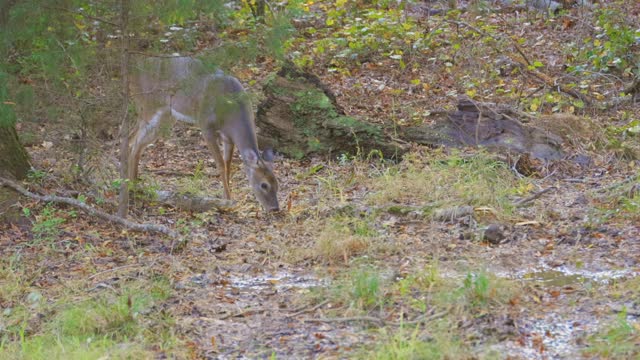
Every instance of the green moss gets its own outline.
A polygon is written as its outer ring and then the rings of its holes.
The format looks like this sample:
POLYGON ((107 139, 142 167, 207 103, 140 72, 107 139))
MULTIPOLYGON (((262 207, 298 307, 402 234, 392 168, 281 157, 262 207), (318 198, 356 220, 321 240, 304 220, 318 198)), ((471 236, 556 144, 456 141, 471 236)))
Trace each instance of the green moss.
POLYGON ((298 120, 302 117, 310 115, 325 117, 330 118, 337 117, 337 114, 329 98, 321 90, 305 90, 303 91, 298 91, 293 94, 296 99, 291 105, 291 110, 295 113, 298 120))
POLYGON ((382 132, 380 128, 374 125, 368 123, 362 122, 352 117, 346 116, 339 116, 332 119, 333 124, 346 129, 353 132, 357 134, 361 134, 363 133, 377 140, 382 137, 382 132))
POLYGON ((313 82, 302 76, 291 76, 291 74, 285 74, 286 80, 273 78, 268 81, 268 91, 279 98, 290 99, 287 104, 297 133, 302 135, 302 139, 295 140, 296 144, 290 144, 282 151, 295 158, 299 158, 310 153, 325 153, 334 151, 343 152, 357 152, 363 148, 368 149, 376 146, 384 138, 382 130, 379 126, 360 121, 355 118, 340 114, 332 100, 323 90, 315 86, 313 82))

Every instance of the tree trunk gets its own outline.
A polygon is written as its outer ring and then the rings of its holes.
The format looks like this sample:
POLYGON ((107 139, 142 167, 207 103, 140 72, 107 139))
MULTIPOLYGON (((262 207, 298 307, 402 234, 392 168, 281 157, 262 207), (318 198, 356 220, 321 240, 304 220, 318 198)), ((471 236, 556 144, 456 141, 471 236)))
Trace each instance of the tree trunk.
MULTIPOLYGON (((0 176, 8 178, 19 179, 25 178, 30 166, 28 156, 17 136, 16 130, 14 126, 0 125, 0 176)), ((20 215, 18 209, 12 205, 16 203, 19 197, 17 193, 6 187, 0 186, 0 223, 4 222, 13 223, 18 219, 20 215)))
POLYGON ((129 199, 129 176, 128 172, 129 152, 129 137, 130 129, 128 116, 129 98, 129 57, 130 59, 128 35, 129 0, 121 0, 121 17, 120 28, 122 36, 121 78, 122 88, 122 119, 120 131, 120 177, 122 180, 120 187, 118 209, 118 217, 126 218, 128 213, 129 199))
POLYGON ((15 127, 13 126, 0 126, 0 176, 13 178, 16 179, 24 179, 29 169, 29 161, 28 156, 22 145, 18 139, 15 127))

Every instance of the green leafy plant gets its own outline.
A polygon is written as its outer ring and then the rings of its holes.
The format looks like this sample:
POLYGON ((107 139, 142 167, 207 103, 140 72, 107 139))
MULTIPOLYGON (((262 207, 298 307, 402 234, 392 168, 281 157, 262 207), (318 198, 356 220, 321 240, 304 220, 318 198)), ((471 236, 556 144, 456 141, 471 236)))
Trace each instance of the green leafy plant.
POLYGON ((46 177, 47 173, 43 171, 36 169, 32 168, 27 174, 27 179, 31 182, 38 183, 42 183, 46 177))
MULTIPOLYGON (((640 30, 631 24, 625 23, 625 17, 619 10, 608 8, 597 10, 597 32, 595 39, 587 38, 580 47, 587 50, 578 53, 597 71, 609 71, 614 69, 623 73, 629 73, 636 72, 636 75, 640 69, 640 56, 637 51, 629 51, 632 47, 637 46, 637 42, 640 37, 640 30)), ((579 65, 568 68, 577 72, 585 69, 579 65)))
POLYGON ((57 210, 51 204, 47 204, 37 216, 36 214, 35 220, 32 227, 32 231, 34 235, 34 240, 37 242, 46 241, 50 241, 57 237, 61 230, 60 227, 66 220, 62 217, 60 217, 57 210))

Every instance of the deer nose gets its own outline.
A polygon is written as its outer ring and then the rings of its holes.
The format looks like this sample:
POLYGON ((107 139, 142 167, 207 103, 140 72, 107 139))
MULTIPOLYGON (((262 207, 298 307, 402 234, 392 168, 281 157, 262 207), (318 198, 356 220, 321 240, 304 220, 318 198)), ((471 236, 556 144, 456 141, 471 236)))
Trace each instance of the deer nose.
POLYGON ((279 203, 276 199, 275 204, 274 204, 269 207, 267 211, 270 212, 276 212, 280 211, 279 207, 279 203))

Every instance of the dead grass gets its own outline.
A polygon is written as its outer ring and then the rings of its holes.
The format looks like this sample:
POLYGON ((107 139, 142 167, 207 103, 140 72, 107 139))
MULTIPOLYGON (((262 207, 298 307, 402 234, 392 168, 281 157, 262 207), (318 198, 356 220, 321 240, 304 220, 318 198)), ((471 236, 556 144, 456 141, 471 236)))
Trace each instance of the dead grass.
POLYGON ((526 180, 517 179, 505 163, 496 160, 491 156, 482 152, 470 155, 454 152, 450 156, 434 150, 428 157, 426 161, 419 160, 423 155, 410 154, 405 157, 405 162, 399 166, 388 168, 384 175, 372 180, 372 186, 375 190, 369 198, 369 203, 378 205, 385 204, 402 204, 415 205, 429 209, 447 208, 464 205, 491 207, 502 217, 510 215, 515 210, 510 197, 521 192, 527 187, 523 184, 526 180))
POLYGON ((350 257, 363 253, 370 247, 373 240, 371 237, 357 234, 354 231, 344 220, 338 220, 334 219, 329 221, 321 232, 317 239, 316 248, 317 255, 330 262, 342 260, 346 263, 350 257))

